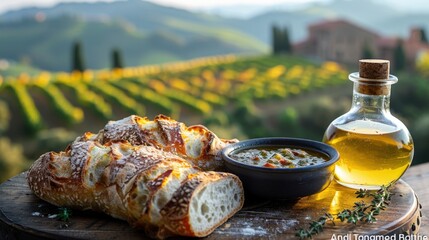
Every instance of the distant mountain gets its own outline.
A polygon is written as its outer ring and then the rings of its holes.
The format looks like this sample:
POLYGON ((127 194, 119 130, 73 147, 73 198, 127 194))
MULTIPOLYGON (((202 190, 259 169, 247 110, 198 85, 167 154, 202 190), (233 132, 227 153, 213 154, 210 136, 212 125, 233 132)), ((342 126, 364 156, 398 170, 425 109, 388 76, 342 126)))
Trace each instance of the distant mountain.
POLYGON ((429 13, 426 14, 422 13, 417 13, 415 14, 403 14, 395 16, 387 17, 383 19, 379 19, 375 24, 377 27, 377 29, 381 34, 393 36, 408 36, 410 32, 410 27, 421 27, 426 30, 426 33, 429 34, 429 13))
POLYGON ((429 14, 412 14, 399 11, 389 5, 384 5, 371 0, 334 0, 327 3, 314 3, 305 7, 294 10, 285 10, 285 8, 278 4, 278 10, 266 12, 257 16, 250 18, 245 21, 237 21, 231 25, 268 44, 271 42, 270 30, 270 26, 275 24, 289 28, 292 40, 296 42, 304 39, 308 34, 307 29, 309 24, 330 19, 346 19, 359 25, 382 35, 393 36, 400 36, 404 37, 408 35, 410 27, 417 26, 425 28, 429 31, 429 14))
MULTIPOLYGON (((199 8, 199 11, 211 14, 216 14, 223 17, 244 18, 249 18, 272 11, 296 11, 311 7, 315 5, 328 5, 334 3, 337 5, 342 5, 348 7, 355 5, 356 7, 352 17, 360 18, 364 15, 369 16, 370 14, 365 11, 360 10, 367 8, 366 1, 356 0, 308 0, 304 1, 285 1, 270 5, 264 4, 264 0, 257 3, 253 1, 236 5, 223 5, 212 7, 203 7, 199 8)), ((371 0, 369 7, 370 9, 373 5, 377 5, 381 7, 379 10, 383 11, 384 7, 393 11, 393 13, 408 14, 412 14, 429 13, 429 6, 426 0, 391 1, 389 0, 371 0)), ((350 9, 346 9, 346 13, 350 11, 350 9)))
POLYGON ((49 8, 31 8, 15 11, 8 12, 0 16, 0 20, 8 21, 13 20, 18 20, 24 17, 33 16, 40 12, 47 16, 48 18, 69 15, 80 16, 87 20, 98 20, 102 21, 108 19, 120 20, 128 22, 138 29, 145 32, 150 32, 160 30, 173 33, 185 38, 190 38, 201 35, 190 31, 183 25, 189 23, 210 28, 213 27, 226 27, 223 23, 223 19, 213 16, 197 13, 190 12, 186 10, 158 5, 153 3, 139 0, 124 0, 126 1, 83 3, 76 2, 61 3, 49 8))
POLYGON ((249 19, 244 23, 240 21, 232 25, 233 26, 254 37, 268 44, 272 43, 271 42, 271 29, 273 25, 277 25, 281 27, 288 27, 292 41, 298 41, 304 38, 307 34, 307 29, 308 25, 322 20, 327 19, 322 16, 312 14, 296 12, 272 11, 249 19))
POLYGON ((242 32, 228 26, 222 18, 189 12, 184 10, 160 6, 152 3, 135 0, 109 3, 104 2, 92 3, 66 3, 57 5, 51 8, 31 8, 8 12, 0 16, 0 58, 6 58, 19 61, 24 58, 31 61, 34 65, 47 70, 63 70, 68 71, 70 67, 70 50, 73 41, 80 40, 83 44, 87 64, 89 68, 104 68, 109 67, 109 55, 112 48, 117 47, 123 51, 125 65, 153 64, 211 55, 238 53, 258 53, 267 52, 268 48, 265 44, 242 32))
POLYGON ((82 40, 89 68, 102 68, 109 67, 109 52, 114 46, 123 49, 125 65, 136 65, 171 61, 216 54, 237 53, 265 53, 269 51, 271 42, 271 28, 273 24, 289 28, 291 37, 294 42, 302 40, 307 36, 307 25, 328 19, 343 18, 383 35, 406 37, 411 26, 425 27, 429 32, 429 14, 410 14, 397 10, 389 5, 377 3, 372 0, 335 0, 324 3, 312 4, 298 8, 289 8, 272 6, 265 9, 278 9, 274 11, 268 10, 248 19, 218 16, 214 14, 204 14, 181 9, 163 6, 140 0, 125 0, 123 1, 87 3, 64 3, 48 8, 30 8, 7 12, 0 16, 0 58, 9 58, 13 60, 28 59, 36 66, 50 70, 69 70, 71 43, 75 40, 82 40), (36 15, 40 21, 33 20, 36 15))
POLYGON ((327 4, 317 4, 302 11, 314 14, 328 18, 342 18, 358 24, 382 35, 395 36, 400 36, 405 37, 409 32, 409 28, 415 26, 420 26, 429 29, 429 12, 425 14, 421 13, 416 13, 412 14, 408 12, 402 11, 395 8, 391 5, 386 3, 383 4, 372 0, 335 0, 327 4))

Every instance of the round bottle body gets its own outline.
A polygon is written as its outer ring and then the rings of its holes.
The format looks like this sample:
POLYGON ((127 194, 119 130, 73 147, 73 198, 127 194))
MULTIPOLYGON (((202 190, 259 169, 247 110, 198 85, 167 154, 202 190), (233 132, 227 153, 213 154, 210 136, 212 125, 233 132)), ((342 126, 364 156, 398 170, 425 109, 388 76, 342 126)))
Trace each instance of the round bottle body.
POLYGON ((413 141, 406 127, 398 120, 392 116, 394 124, 390 124, 363 119, 346 122, 343 120, 349 118, 346 114, 333 121, 327 129, 323 138, 324 142, 329 144, 338 150, 340 154, 340 160, 336 163, 335 174, 336 181, 345 186, 358 189, 362 188, 369 189, 379 189, 381 185, 387 185, 399 179, 411 164, 414 152, 414 146, 413 141))

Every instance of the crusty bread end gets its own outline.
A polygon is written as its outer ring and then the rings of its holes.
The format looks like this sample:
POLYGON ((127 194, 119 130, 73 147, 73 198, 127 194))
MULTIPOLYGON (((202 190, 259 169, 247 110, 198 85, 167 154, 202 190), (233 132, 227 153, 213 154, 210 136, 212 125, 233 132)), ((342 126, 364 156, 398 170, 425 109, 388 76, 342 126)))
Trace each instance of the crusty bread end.
POLYGON ((244 203, 244 197, 242 189, 242 184, 238 177, 229 173, 211 172, 198 172, 189 176, 187 181, 176 191, 172 198, 161 211, 161 214, 165 220, 166 228, 173 232, 180 232, 185 236, 203 237, 208 235, 232 216, 241 209, 244 203))

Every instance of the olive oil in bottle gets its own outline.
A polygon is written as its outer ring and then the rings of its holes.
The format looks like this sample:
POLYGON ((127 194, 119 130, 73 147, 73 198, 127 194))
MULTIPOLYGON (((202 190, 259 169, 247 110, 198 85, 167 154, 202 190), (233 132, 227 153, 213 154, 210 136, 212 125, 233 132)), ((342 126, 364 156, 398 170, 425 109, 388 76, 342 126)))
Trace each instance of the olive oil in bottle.
POLYGON ((399 179, 411 164, 414 152, 413 141, 405 125, 390 113, 390 95, 391 85, 397 82, 397 78, 389 73, 389 62, 385 60, 360 60, 360 73, 353 73, 348 76, 354 83, 352 107, 349 112, 334 120, 326 130, 323 141, 337 149, 340 154, 340 160, 336 163, 335 176, 338 183, 348 187, 355 188, 378 189, 382 185, 386 185, 399 179))

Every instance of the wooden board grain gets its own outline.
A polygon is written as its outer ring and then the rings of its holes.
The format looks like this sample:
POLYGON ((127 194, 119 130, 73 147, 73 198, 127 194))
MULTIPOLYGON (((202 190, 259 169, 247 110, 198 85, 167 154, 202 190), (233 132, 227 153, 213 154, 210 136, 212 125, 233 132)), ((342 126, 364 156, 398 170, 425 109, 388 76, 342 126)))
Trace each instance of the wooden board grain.
MULTIPOLYGON (((23 173, 7 181, 0 185, 0 239, 146 239, 144 233, 129 226, 126 222, 118 220, 103 214, 90 211, 74 211, 70 221, 65 227, 63 222, 49 217, 58 212, 58 208, 41 200, 34 195, 28 187, 23 173)), ((352 206, 354 202, 359 201, 355 197, 354 190, 332 183, 326 190, 320 193, 294 201, 268 201, 248 198, 243 209, 228 221, 213 232, 205 239, 258 239, 262 238, 277 239, 294 239, 297 229, 307 226, 311 221, 317 219, 326 212, 335 213, 352 206)), ((328 224, 323 232, 315 237, 315 239, 330 239, 334 235, 356 234, 365 235, 372 234, 381 235, 406 232, 416 234, 421 224, 420 205, 411 187, 405 182, 400 179, 393 189, 394 194, 388 209, 380 214, 377 222, 372 224, 360 223, 356 225, 337 222, 335 225, 328 224)))
POLYGON ((429 162, 426 163, 412 166, 407 170, 402 178, 405 181, 410 185, 416 194, 422 206, 421 213, 422 211, 422 216, 420 224, 420 230, 419 234, 423 236, 428 236, 429 240, 429 162))

